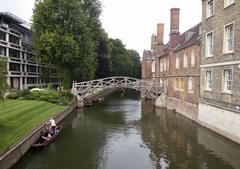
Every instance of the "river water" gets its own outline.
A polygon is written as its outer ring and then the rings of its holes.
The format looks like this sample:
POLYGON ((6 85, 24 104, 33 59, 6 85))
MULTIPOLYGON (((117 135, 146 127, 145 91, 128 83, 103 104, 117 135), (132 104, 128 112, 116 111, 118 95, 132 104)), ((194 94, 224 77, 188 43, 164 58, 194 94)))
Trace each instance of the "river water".
POLYGON ((134 91, 128 91, 123 94, 117 92, 106 98, 104 103, 97 104, 83 110, 77 109, 63 121, 64 128, 63 131, 54 142, 44 149, 40 151, 30 151, 12 168, 17 169, 240 169, 240 146, 204 128, 176 113, 165 109, 155 109, 151 101, 141 101, 140 94, 134 91))

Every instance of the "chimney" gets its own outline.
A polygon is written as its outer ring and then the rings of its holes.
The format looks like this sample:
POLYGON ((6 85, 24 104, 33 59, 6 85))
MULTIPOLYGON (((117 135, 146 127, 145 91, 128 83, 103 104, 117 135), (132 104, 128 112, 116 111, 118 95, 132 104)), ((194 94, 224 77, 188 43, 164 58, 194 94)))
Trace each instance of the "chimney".
POLYGON ((169 44, 170 48, 175 48, 177 45, 179 41, 179 34, 180 36, 179 27, 179 17, 180 9, 178 8, 173 8, 169 11, 171 11, 170 22, 170 40, 169 44))
POLYGON ((159 23, 158 25, 157 23, 157 38, 156 51, 156 55, 159 56, 162 52, 164 44, 163 42, 164 32, 164 25, 163 23, 159 23))
POLYGON ((164 30, 164 24, 163 23, 159 23, 158 25, 157 23, 157 43, 159 44, 163 44, 164 30))
POLYGON ((156 40, 157 38, 155 34, 152 34, 151 39, 151 50, 155 50, 156 46, 156 40))

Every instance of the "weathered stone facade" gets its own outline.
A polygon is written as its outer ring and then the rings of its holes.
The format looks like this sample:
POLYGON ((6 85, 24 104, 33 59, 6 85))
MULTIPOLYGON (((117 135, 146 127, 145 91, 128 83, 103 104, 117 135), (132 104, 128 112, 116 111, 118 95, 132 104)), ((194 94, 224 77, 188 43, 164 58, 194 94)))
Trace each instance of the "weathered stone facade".
POLYGON ((206 17, 207 0, 203 0, 203 30, 204 28, 203 37, 203 41, 201 49, 202 56, 201 57, 201 100, 214 104, 236 110, 236 106, 239 105, 240 106, 240 69, 239 64, 240 66, 240 4, 238 0, 233 4, 229 6, 224 8, 224 2, 219 0, 214 0, 214 15, 208 18, 206 17), (232 52, 224 52, 224 26, 230 23, 233 23, 234 31, 234 37, 233 41, 234 46, 232 52), (231 92, 225 92, 223 89, 223 70, 232 68, 232 88, 231 92), (208 32, 213 32, 214 37, 213 42, 213 54, 210 58, 206 56, 206 37, 208 32), (205 86, 205 72, 208 70, 212 70, 213 75, 212 86, 212 90, 206 90, 205 86))
POLYGON ((226 136, 239 143, 240 143, 240 132, 239 128, 240 124, 240 75, 240 0, 230 1, 214 0, 213 3, 212 12, 208 13, 210 6, 210 0, 202 0, 202 19, 203 32, 201 48, 201 71, 199 117, 199 122, 204 125, 226 136), (208 40, 211 35, 212 37, 212 42, 208 40), (211 49, 213 54, 209 55, 210 51, 211 49))

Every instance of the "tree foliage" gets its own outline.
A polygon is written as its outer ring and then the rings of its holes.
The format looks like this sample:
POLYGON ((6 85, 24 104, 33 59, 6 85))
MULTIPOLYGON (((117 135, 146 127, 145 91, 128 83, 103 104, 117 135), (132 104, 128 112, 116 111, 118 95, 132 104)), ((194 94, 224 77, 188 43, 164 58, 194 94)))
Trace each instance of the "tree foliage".
POLYGON ((141 71, 140 64, 140 58, 138 53, 134 50, 127 50, 125 46, 120 39, 110 39, 110 51, 112 66, 112 75, 115 76, 127 76, 140 78, 140 76, 139 72, 141 71))
POLYGON ((4 97, 4 93, 5 93, 7 89, 6 76, 6 65, 7 61, 3 59, 0 58, 0 99, 3 99, 4 97))
POLYGON ((48 62, 57 65, 63 76, 65 86, 69 87, 73 79, 79 81, 89 80, 95 78, 101 78, 113 75, 115 76, 120 75, 136 77, 140 64, 140 60, 137 53, 132 50, 128 51, 120 40, 116 39, 109 39, 102 26, 100 20, 101 10, 101 4, 99 0, 35 0, 35 7, 33 15, 32 36, 32 46, 35 52, 41 57, 42 61, 48 62))
POLYGON ((95 74, 96 60, 96 48, 97 44, 95 39, 97 33, 96 28, 100 28, 101 26, 99 19, 101 11, 100 3, 96 0, 43 0, 36 0, 33 18, 33 35, 32 39, 33 49, 39 53, 43 61, 49 61, 54 64, 58 65, 64 75, 64 80, 68 85, 73 80, 86 80, 94 78, 95 74))

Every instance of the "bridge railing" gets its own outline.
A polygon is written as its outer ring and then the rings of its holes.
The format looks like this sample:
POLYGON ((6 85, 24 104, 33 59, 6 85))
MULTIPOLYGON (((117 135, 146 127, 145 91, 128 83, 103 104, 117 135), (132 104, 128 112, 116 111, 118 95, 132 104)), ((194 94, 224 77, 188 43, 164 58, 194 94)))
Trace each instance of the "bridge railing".
POLYGON ((111 77, 99 79, 88 81, 82 82, 78 82, 74 81, 73 84, 72 89, 72 93, 76 95, 78 99, 82 100, 88 96, 99 90, 107 89, 112 88, 128 88, 138 90, 154 99, 156 99, 161 94, 165 91, 162 85, 153 81, 149 81, 138 79, 132 78, 130 77, 118 76, 116 77, 111 77))

